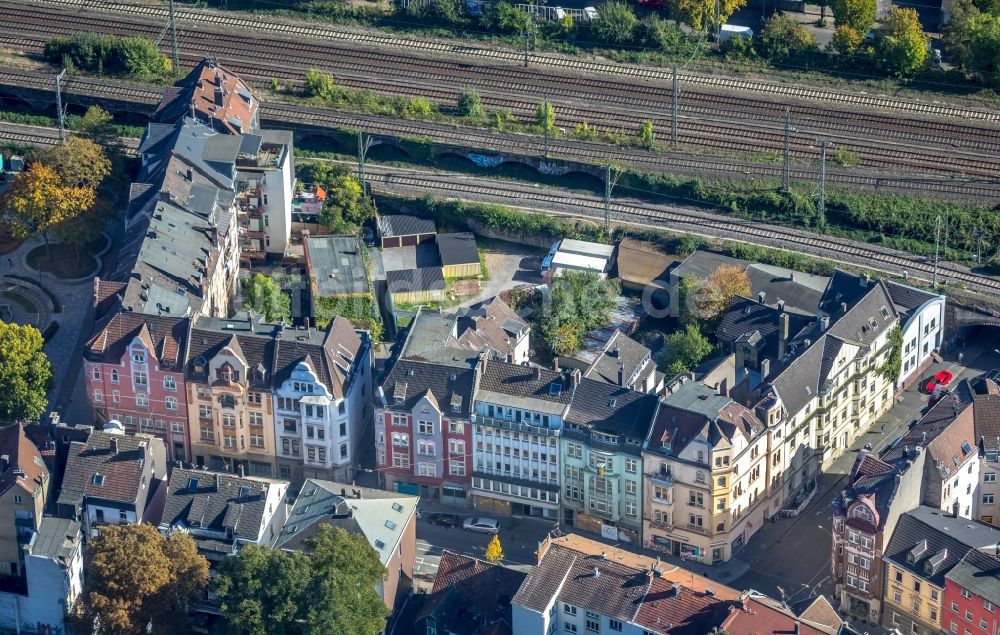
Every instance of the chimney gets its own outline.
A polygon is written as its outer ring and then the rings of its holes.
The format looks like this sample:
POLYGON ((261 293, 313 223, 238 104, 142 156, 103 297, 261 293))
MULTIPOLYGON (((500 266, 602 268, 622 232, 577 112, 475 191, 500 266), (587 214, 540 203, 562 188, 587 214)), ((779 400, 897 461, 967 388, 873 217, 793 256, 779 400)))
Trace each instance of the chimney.
POLYGON ((310 331, 310 318, 305 316, 304 321, 304 325, 307 331, 310 331))
POLYGON ((559 356, 555 356, 553 362, 553 367, 556 372, 560 372, 560 365, 559 356))
POLYGON ((959 508, 960 510, 959 501, 957 500, 952 504, 951 511, 951 516, 956 519, 959 515, 959 508))
POLYGON ((217 86, 215 90, 214 101, 216 107, 222 107, 224 103, 224 93, 221 87, 217 86))
POLYGON ((792 630, 792 634, 794 635, 798 635, 799 631, 799 625, 798 621, 793 622, 792 630))
POLYGON ((600 572, 599 568, 595 566, 593 570, 593 574, 594 578, 599 578, 600 576, 600 572))
POLYGON ((820 318, 820 332, 824 331, 829 328, 830 322, 830 317, 825 315, 820 318))
POLYGON ((537 380, 541 380, 541 368, 537 365, 534 369, 534 379, 537 380))
POLYGON ((216 491, 219 491, 221 483, 221 479, 219 474, 217 473, 215 474, 214 475, 214 487, 216 491))
POLYGON ((512 347, 508 347, 508 350, 506 360, 509 363, 515 363, 515 357, 514 350, 512 347))
POLYGON ((759 370, 762 382, 768 377, 770 370, 769 366, 770 364, 770 360, 765 358, 760 361, 759 370))
POLYGON ((776 304, 777 308, 780 312, 784 312, 785 308, 785 301, 781 299, 779 299, 776 304))
POLYGON ((778 350, 778 358, 781 359, 785 357, 787 341, 789 339, 790 329, 789 317, 787 313, 782 312, 779 316, 778 350))
POLYGON ((112 455, 117 455, 119 450, 118 445, 118 438, 112 437, 109 443, 109 448, 112 455))
POLYGON ((848 306, 846 302, 841 302, 840 306, 841 308, 841 312, 846 314, 848 306))
POLYGON ((245 478, 245 467, 243 463, 240 463, 238 467, 238 471, 240 479, 241 478, 245 478))
POLYGON ((762 291, 758 293, 758 302, 761 304, 765 304, 766 292, 762 291))
POLYGON ((575 389, 580 381, 582 374, 579 369, 573 369, 570 373, 570 384, 571 388, 575 389))
POLYGON ((620 362, 618 372, 618 385, 624 387, 625 385, 625 366, 624 362, 620 362))

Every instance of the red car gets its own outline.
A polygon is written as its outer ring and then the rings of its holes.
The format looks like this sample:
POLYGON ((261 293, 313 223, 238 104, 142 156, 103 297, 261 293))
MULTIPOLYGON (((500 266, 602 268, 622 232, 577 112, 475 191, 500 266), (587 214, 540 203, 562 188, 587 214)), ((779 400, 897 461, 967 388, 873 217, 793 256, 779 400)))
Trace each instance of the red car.
POLYGON ((934 381, 942 386, 947 386, 953 378, 953 374, 949 371, 943 370, 935 374, 934 381))

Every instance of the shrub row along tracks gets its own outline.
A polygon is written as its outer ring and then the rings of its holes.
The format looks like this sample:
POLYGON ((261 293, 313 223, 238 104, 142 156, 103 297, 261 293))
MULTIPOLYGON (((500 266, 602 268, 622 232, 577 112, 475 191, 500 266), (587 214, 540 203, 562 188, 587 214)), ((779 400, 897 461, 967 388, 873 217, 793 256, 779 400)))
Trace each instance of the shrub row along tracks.
MULTIPOLYGON (((321 134, 324 130, 357 131, 392 139, 417 139, 447 146, 464 155, 477 154, 489 157, 502 153, 506 160, 542 156, 547 145, 549 158, 574 162, 586 167, 609 163, 643 173, 698 177, 763 179, 772 182, 781 178, 781 165, 749 162, 722 158, 621 148, 611 144, 579 140, 551 139, 547 144, 537 135, 507 133, 437 122, 420 122, 396 118, 357 114, 333 109, 295 104, 272 103, 261 105, 261 119, 269 127, 299 127, 300 136, 315 132, 321 134)), ((827 179, 829 184, 884 192, 933 194, 977 201, 995 201, 1000 193, 1000 184, 994 179, 945 178, 939 177, 899 177, 869 169, 827 169, 827 179)), ((114 99, 148 105, 158 103, 161 90, 148 86, 75 77, 64 81, 66 100, 72 100, 75 95, 114 99)), ((0 86, 29 87, 50 92, 53 85, 50 76, 30 71, 0 70, 0 86)), ((810 165, 794 165, 790 171, 792 181, 815 182, 818 177, 818 167, 810 165)))
MULTIPOLYGON (((935 268, 931 260, 899 251, 835 237, 820 236, 792 228, 743 220, 685 207, 653 204, 634 199, 616 198, 610 208, 615 222, 748 243, 800 253, 810 257, 829 259, 839 263, 848 263, 891 274, 931 282, 935 268)), ((417 197, 432 194, 440 198, 502 204, 517 208, 601 221, 605 213, 602 198, 578 191, 437 171, 404 168, 370 163, 366 165, 366 180, 374 192, 417 197)), ((941 261, 937 269, 941 280, 962 286, 968 290, 995 296, 1000 294, 1000 279, 976 273, 963 266, 941 261)), ((0 141, 43 146, 58 143, 58 133, 55 129, 0 122, 0 141)))
MULTIPOLYGON (((308 68, 317 67, 332 73, 340 85, 400 96, 424 96, 440 104, 453 105, 462 86, 477 86, 488 108, 508 108, 523 120, 531 120, 538 101, 548 99, 556 106, 559 125, 568 127, 586 121, 602 130, 634 134, 645 120, 653 121, 660 140, 669 139, 671 100, 669 73, 655 68, 591 61, 553 55, 535 55, 533 69, 516 68, 522 53, 392 36, 375 32, 317 26, 204 10, 180 9, 185 64, 211 53, 238 72, 259 81, 274 79, 299 83, 308 68)), ((827 140, 868 167, 929 175, 944 173, 992 179, 1000 170, 1000 115, 996 112, 683 72, 680 76, 678 142, 681 146, 730 153, 781 152, 785 101, 795 128, 789 148, 794 157, 818 158, 820 142, 827 140)), ((166 10, 158 6, 67 0, 17 1, 0 6, 0 30, 8 44, 38 50, 48 36, 86 31, 158 37, 163 33, 166 10)))

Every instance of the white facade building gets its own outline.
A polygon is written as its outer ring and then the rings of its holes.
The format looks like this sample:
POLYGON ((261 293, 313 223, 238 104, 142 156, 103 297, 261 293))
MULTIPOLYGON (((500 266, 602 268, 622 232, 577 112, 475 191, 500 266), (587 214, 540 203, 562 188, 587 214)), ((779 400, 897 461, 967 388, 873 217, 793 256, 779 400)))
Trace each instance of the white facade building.
POLYGON ((920 374, 930 363, 932 354, 940 348, 943 342, 943 335, 947 297, 930 293, 894 282, 887 282, 886 286, 900 316, 900 325, 903 337, 903 358, 899 384, 906 385, 918 378, 920 374))

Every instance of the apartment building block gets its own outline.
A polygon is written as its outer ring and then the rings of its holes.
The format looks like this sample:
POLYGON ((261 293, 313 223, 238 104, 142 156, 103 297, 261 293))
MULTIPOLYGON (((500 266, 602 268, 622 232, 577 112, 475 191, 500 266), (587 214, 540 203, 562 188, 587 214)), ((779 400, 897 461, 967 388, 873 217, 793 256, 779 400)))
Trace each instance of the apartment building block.
POLYGON ((968 633, 985 633, 994 635, 1000 631, 1000 617, 997 613, 1000 602, 1000 560, 996 552, 986 553, 977 549, 969 549, 962 558, 945 576, 945 586, 942 598, 941 621, 941 631, 956 635, 968 633))
POLYGON ((472 472, 472 439, 474 370, 404 359, 398 360, 378 391, 375 420, 375 440, 377 461, 387 489, 407 494, 418 494, 424 499, 459 505, 471 505, 470 479, 472 472))
POLYGON ((23 579, 25 575, 25 548, 39 529, 48 499, 50 486, 50 475, 38 449, 26 435, 24 425, 16 424, 0 429, 0 576, 23 579))

